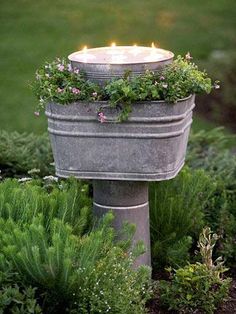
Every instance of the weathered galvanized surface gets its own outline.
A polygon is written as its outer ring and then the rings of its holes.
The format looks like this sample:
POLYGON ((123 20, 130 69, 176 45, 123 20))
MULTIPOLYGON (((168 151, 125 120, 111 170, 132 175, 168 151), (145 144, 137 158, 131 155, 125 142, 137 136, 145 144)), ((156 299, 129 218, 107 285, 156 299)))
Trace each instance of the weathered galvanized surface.
POLYGON ((133 105, 133 110, 128 121, 120 123, 115 122, 118 114, 117 109, 111 109, 106 102, 96 102, 90 103, 80 102, 65 106, 52 103, 47 106, 46 114, 48 118, 48 125, 54 156, 57 175, 63 177, 73 176, 86 179, 121 180, 146 181, 156 181, 168 179, 175 177, 182 167, 184 163, 189 132, 192 121, 192 110, 194 106, 194 96, 191 96, 175 104, 169 104, 163 101, 142 102, 133 105), (105 123, 99 123, 98 112, 103 112, 107 119, 105 123))
POLYGON ((116 230, 120 230, 125 221, 136 225, 136 231, 133 240, 133 246, 139 241, 143 241, 145 246, 146 252, 139 257, 135 262, 135 266, 146 265, 151 266, 150 245, 149 218, 148 191, 148 182, 142 182, 110 181, 100 180, 93 180, 93 189, 94 193, 93 197, 94 201, 94 212, 96 216, 101 217, 110 210, 112 210, 115 216, 113 225, 116 230))
MULTIPOLYGON (((76 60, 76 56, 77 52, 71 54, 67 57, 71 62, 71 64, 74 69, 77 68, 85 73, 87 79, 96 83, 103 85, 107 81, 112 79, 117 78, 123 77, 126 72, 129 71, 131 72, 131 76, 135 76, 139 75, 144 74, 146 70, 154 71, 154 72, 158 71, 168 64, 173 61, 174 55, 172 52, 161 49, 153 49, 157 51, 163 52, 163 59, 155 60, 155 52, 153 56, 153 60, 148 62, 143 59, 142 62, 135 62, 135 56, 133 56, 133 60, 130 60, 130 64, 129 62, 122 61, 122 63, 114 63, 106 61, 103 62, 98 60, 98 61, 92 59, 85 62, 76 60)), ((110 47, 104 47, 100 48, 87 49, 88 53, 93 51, 97 52, 102 51, 107 48, 110 49, 110 47)), ((118 46, 114 49, 134 49, 134 47, 118 46)), ((106 54, 104 50, 104 60, 106 54)), ((140 47, 141 49, 148 47, 140 47)), ((148 48, 151 50, 153 48, 148 48)))

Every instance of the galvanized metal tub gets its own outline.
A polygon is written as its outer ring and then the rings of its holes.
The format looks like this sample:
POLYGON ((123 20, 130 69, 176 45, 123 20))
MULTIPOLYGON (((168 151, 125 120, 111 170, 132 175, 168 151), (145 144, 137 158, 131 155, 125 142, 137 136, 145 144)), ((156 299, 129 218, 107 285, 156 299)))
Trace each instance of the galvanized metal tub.
POLYGON ((176 176, 184 164, 189 131, 192 121, 192 111, 194 107, 194 94, 174 104, 170 104, 163 101, 140 102, 132 105, 132 112, 128 120, 121 123, 116 123, 119 108, 111 109, 106 102, 79 102, 68 105, 61 105, 53 103, 48 104, 46 111, 48 119, 48 129, 51 140, 55 162, 56 174, 61 177, 73 176, 85 179, 114 180, 149 181, 156 181, 170 179, 176 176), (98 113, 102 111, 106 118, 106 122, 100 123, 98 113))
MULTIPOLYGON (((159 71, 165 66, 173 61, 174 55, 172 52, 157 48, 153 50, 164 54, 162 59, 157 58, 155 61, 155 53, 153 59, 153 60, 148 61, 142 56, 143 58, 135 60, 136 58, 134 55, 132 61, 129 59, 126 63, 124 59, 122 62, 112 61, 108 61, 106 58, 106 51, 112 47, 102 47, 100 48, 96 48, 88 49, 87 52, 99 56, 98 60, 94 59, 85 61, 81 60, 81 55, 83 58, 83 51, 74 52, 68 56, 72 66, 74 69, 78 69, 83 71, 87 79, 98 84, 103 85, 108 81, 112 79, 116 79, 124 76, 127 71, 130 71, 130 75, 133 76, 142 75, 148 70, 155 72, 159 71)), ((130 50, 135 49, 134 47, 124 46, 118 46, 114 49, 124 50, 126 56, 130 50)), ((152 48, 144 47, 140 47, 137 49, 150 49, 152 52, 152 48)))

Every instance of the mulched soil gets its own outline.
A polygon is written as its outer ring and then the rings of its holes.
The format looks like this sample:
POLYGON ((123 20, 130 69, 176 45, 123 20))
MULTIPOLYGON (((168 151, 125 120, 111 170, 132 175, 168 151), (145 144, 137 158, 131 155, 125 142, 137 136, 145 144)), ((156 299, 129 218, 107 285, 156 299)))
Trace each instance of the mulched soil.
MULTIPOLYGON (((230 276, 234 278, 232 278, 232 281, 229 298, 225 303, 221 305, 215 313, 216 314, 235 314, 236 312, 236 273, 230 276)), ((169 311, 165 308, 161 306, 159 297, 157 296, 151 300, 148 304, 148 309, 150 314, 178 314, 178 312, 174 311, 169 311)), ((190 313, 192 314, 205 314, 200 311, 198 312, 190 313)), ((158 275, 156 276, 153 277, 162 277, 158 275)))
POLYGON ((236 313, 236 278, 233 278, 233 279, 230 291, 230 297, 228 301, 221 305, 221 306, 216 312, 216 314, 232 314, 236 313))

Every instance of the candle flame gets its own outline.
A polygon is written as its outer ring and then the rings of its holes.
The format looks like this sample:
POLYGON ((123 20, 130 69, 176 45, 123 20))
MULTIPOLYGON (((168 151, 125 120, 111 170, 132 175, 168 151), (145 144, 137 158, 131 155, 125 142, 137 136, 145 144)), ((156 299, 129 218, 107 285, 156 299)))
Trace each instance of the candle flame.
POLYGON ((84 46, 83 51, 85 54, 87 51, 87 46, 84 46))
POLYGON ((153 41, 151 45, 152 48, 156 48, 155 44, 154 43, 153 41))
POLYGON ((112 42, 111 45, 111 47, 114 47, 112 48, 116 47, 116 43, 114 42, 112 42))
POLYGON ((137 44, 135 44, 132 46, 136 48, 137 46, 137 44))

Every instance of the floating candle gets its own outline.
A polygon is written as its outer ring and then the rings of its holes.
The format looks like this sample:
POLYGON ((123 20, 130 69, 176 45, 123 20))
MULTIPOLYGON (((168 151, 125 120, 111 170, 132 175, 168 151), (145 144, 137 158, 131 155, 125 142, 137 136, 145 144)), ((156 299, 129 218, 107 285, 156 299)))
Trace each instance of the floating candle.
POLYGON ((86 63, 97 58, 96 57, 94 54, 88 53, 87 45, 86 47, 85 45, 80 56, 82 60, 82 62, 85 62, 86 63))

